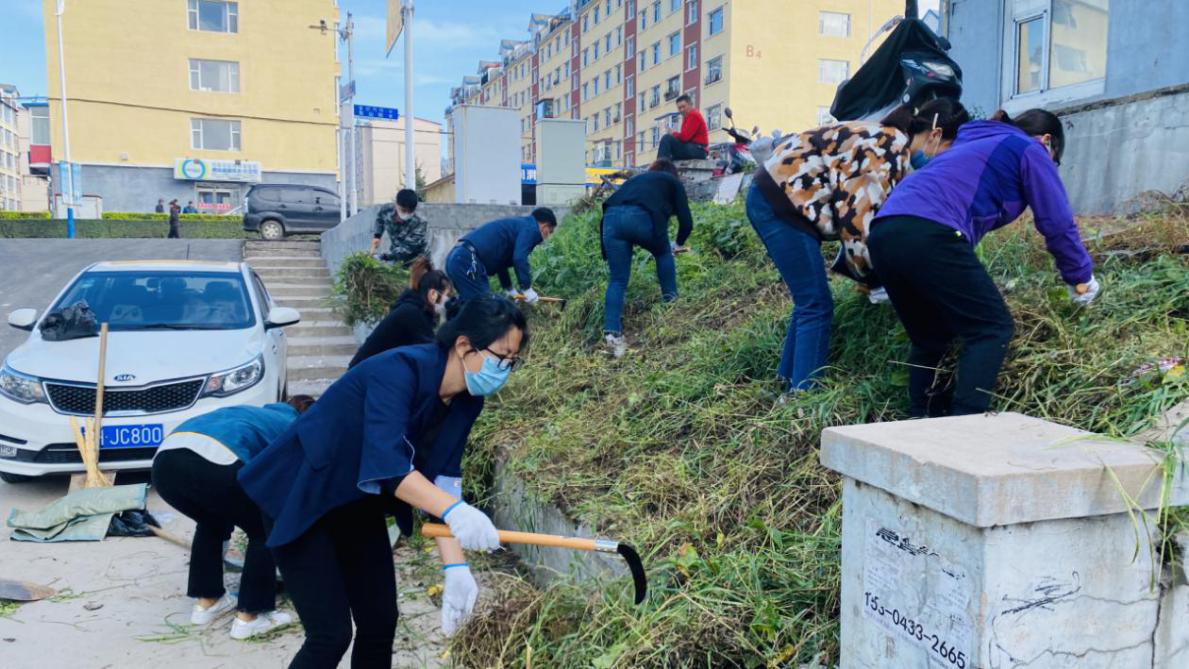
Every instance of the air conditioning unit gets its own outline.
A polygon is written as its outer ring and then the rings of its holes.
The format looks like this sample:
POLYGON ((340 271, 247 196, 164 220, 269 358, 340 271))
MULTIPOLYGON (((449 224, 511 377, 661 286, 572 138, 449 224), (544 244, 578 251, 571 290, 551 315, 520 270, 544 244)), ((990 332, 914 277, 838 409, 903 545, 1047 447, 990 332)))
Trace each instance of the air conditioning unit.
POLYGON ((665 92, 664 96, 664 100, 667 101, 671 100, 677 97, 679 92, 670 90, 665 92))
POLYGON ((721 73, 711 73, 713 74, 708 74, 705 80, 705 84, 710 84, 719 81, 722 77, 721 73))
POLYGON ((613 119, 613 123, 617 123, 621 121, 621 117, 619 115, 615 115, 613 119))

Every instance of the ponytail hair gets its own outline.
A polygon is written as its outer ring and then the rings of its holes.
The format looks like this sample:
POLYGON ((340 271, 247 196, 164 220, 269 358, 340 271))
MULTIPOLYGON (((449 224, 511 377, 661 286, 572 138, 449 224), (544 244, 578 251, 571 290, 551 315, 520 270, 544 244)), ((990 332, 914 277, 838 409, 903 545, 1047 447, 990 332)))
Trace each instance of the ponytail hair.
POLYGON ((1051 112, 1037 108, 1033 108, 1022 113, 1014 119, 1005 111, 1001 109, 994 113, 991 120, 1012 125, 1032 136, 1050 135, 1054 161, 1060 165, 1065 145, 1064 129, 1059 117, 1051 112))
POLYGON ((902 105, 891 112, 880 121, 881 125, 895 128, 910 137, 937 128, 942 129, 942 139, 952 140, 956 137, 959 127, 971 120, 971 115, 959 101, 948 98, 937 98, 928 102, 916 109, 908 105, 902 105))
POLYGON ((446 292, 452 285, 450 280, 444 272, 432 268, 432 263, 428 257, 422 256, 416 259, 410 268, 409 288, 424 302, 428 304, 428 292, 435 289, 440 293, 446 292))

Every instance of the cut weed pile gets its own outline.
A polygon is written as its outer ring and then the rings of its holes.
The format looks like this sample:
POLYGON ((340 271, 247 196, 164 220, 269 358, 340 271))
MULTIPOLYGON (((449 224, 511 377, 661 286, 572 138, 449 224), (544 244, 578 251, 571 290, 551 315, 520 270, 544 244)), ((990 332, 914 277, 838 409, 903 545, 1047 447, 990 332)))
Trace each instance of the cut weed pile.
MULTIPOLYGON (((780 402, 774 377, 791 302, 738 204, 695 206, 694 252, 677 258, 681 298, 662 306, 650 257, 637 254, 625 315, 631 352, 617 361, 599 350, 606 271, 599 255, 597 212, 571 216, 533 257, 538 291, 571 298, 565 312, 543 308, 534 316, 530 360, 485 412, 476 428, 466 463, 471 494, 483 499, 497 458, 537 496, 600 532, 640 547, 650 571, 650 598, 639 608, 632 606, 630 581, 599 588, 564 582, 543 592, 515 576, 501 576, 483 596, 489 605, 452 641, 452 657, 460 666, 635 667, 795 666, 819 655, 836 662, 838 642, 840 508, 838 479, 818 464, 819 432, 828 426, 902 419, 907 408, 907 338, 889 306, 872 306, 843 279, 832 280, 836 305, 831 367, 823 389, 780 402)), ((1090 242, 1104 293, 1089 310, 1072 306, 1038 235, 1026 220, 993 234, 978 248, 1017 319, 1017 335, 1000 381, 998 407, 1112 435, 1130 436, 1189 394, 1189 381, 1183 373, 1136 371, 1159 360, 1189 356, 1189 257, 1175 252, 1189 242, 1185 218, 1155 215, 1131 221, 1128 232, 1090 242)))

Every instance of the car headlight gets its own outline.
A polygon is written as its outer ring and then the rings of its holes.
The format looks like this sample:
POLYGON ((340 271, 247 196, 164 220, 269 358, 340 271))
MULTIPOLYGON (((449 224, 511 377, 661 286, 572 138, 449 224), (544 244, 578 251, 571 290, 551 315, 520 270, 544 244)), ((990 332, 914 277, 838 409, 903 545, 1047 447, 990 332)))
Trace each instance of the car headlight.
POLYGON ((953 68, 949 65, 944 63, 930 62, 926 61, 921 63, 927 68, 937 75, 949 78, 953 78, 955 75, 953 68))
POLYGON ((24 404, 41 403, 47 402, 43 387, 39 379, 16 372, 5 365, 0 371, 0 394, 13 400, 24 404))
POLYGON ((212 375, 208 380, 202 396, 210 396, 225 397, 243 391, 253 386, 263 378, 264 370, 263 357, 259 357, 247 364, 228 371, 212 375))

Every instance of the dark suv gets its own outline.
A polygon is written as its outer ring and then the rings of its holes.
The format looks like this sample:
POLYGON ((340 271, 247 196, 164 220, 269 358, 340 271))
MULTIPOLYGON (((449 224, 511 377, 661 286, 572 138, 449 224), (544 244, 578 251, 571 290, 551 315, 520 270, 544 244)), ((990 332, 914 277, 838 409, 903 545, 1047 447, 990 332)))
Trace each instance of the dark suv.
POLYGON ((339 224, 340 202, 338 195, 330 190, 316 186, 276 184, 253 185, 247 193, 243 225, 244 231, 259 232, 262 238, 268 240, 281 240, 288 234, 299 233, 321 233, 339 224))

